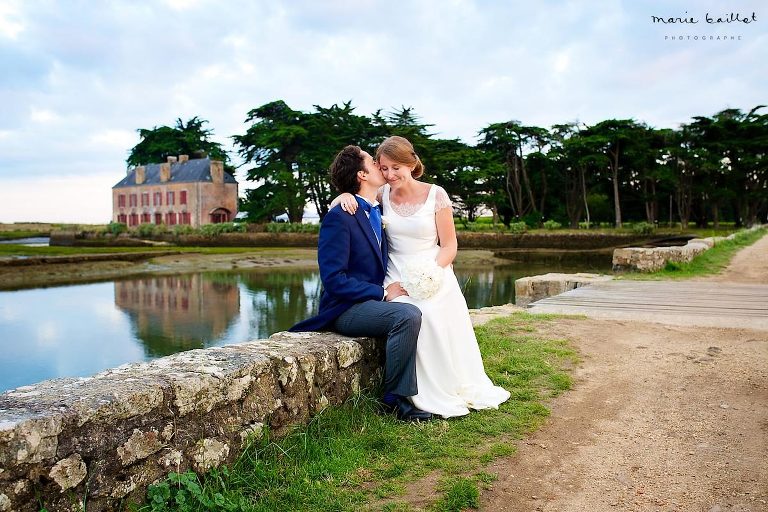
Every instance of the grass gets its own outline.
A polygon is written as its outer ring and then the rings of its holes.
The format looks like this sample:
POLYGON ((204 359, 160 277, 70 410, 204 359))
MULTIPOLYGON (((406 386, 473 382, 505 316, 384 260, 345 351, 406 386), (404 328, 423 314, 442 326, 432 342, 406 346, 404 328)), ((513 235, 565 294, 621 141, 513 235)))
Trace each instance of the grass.
POLYGON ((538 333, 536 327, 553 321, 554 316, 517 313, 509 317, 496 319, 476 329, 487 372, 493 381, 511 391, 512 397, 497 410, 478 411, 464 417, 419 424, 404 423, 377 413, 377 401, 369 394, 357 396, 342 407, 328 408, 281 440, 271 440, 268 435, 252 443, 231 467, 214 470, 200 478, 193 473, 175 474, 150 489, 147 502, 137 508, 144 512, 227 510, 258 511, 290 510, 335 511, 377 510, 396 511, 414 510, 407 500, 408 491, 426 476, 437 477, 437 488, 418 492, 422 498, 425 491, 433 499, 427 510, 445 512, 478 507, 480 491, 490 486, 496 477, 481 470, 494 459, 515 453, 514 441, 537 428, 549 413, 543 402, 569 388, 572 382, 566 370, 577 362, 577 355, 565 340, 549 338, 538 333))
POLYGON ((752 245, 766 235, 766 227, 758 229, 741 231, 732 240, 724 240, 687 263, 680 263, 668 262, 665 268, 656 272, 648 273, 635 272, 624 274, 621 278, 637 280, 686 279, 701 276, 716 274, 724 270, 738 251, 752 245))

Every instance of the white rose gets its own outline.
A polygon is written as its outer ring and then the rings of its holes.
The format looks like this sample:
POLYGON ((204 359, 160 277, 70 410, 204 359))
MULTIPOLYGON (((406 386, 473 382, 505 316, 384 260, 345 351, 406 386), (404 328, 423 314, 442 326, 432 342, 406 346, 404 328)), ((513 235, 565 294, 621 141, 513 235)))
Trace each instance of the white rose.
POLYGON ((404 266, 401 277, 401 285, 408 293, 413 298, 419 300, 428 299, 437 293, 441 287, 444 274, 444 269, 439 266, 434 260, 428 259, 410 261, 404 266))

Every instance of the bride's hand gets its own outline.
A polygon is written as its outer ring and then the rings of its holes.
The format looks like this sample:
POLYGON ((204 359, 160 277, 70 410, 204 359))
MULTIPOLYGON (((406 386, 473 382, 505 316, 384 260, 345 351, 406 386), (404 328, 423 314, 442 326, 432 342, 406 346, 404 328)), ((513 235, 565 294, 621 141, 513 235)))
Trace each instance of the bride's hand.
POLYGON ((341 204, 342 209, 347 212, 351 215, 354 215, 359 205, 354 195, 347 193, 342 193, 339 197, 341 204))

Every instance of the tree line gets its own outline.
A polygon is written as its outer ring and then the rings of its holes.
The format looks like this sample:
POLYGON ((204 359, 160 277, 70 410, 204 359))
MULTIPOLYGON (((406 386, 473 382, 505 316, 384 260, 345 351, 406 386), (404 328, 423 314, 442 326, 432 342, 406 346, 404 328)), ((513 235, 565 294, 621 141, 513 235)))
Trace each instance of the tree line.
MULTIPOLYGON (((490 124, 479 131, 475 145, 440 137, 408 107, 385 113, 380 110, 369 116, 356 114, 351 102, 324 107, 316 106, 309 113, 292 109, 283 101, 273 101, 247 112, 245 133, 232 136, 245 178, 259 185, 247 191, 240 208, 256 223, 286 213, 290 222, 301 222, 305 206, 310 202, 323 218, 335 193, 326 172, 335 154, 346 144, 355 144, 372 153, 385 136, 402 135, 411 141, 426 167, 424 180, 441 185, 453 199, 461 217, 472 222, 480 212, 489 211, 503 224, 523 221, 532 226, 550 219, 574 227, 608 221, 620 228, 625 221, 680 222, 685 229, 691 222, 701 227, 732 221, 737 227, 755 225, 768 214, 768 115, 760 113, 761 104, 748 112, 729 108, 710 116, 697 116, 677 129, 658 129, 633 119, 610 119, 591 125, 575 122, 545 127, 527 125, 515 120, 490 124)), ((235 172, 228 154, 216 143, 209 141, 212 131, 201 128, 205 122, 195 117, 185 124, 179 119, 175 128, 140 129, 141 142, 131 150, 128 165, 162 160, 168 155, 201 151, 224 160, 229 172, 235 172)))

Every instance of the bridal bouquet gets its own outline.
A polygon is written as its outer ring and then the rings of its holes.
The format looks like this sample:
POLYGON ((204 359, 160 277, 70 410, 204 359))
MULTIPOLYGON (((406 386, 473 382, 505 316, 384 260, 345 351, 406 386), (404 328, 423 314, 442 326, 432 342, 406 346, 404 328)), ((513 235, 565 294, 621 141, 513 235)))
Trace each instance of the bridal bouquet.
POLYGON ((401 286, 408 292, 409 296, 419 300, 428 299, 437 293, 441 286, 444 274, 444 269, 431 259, 424 259, 409 262, 403 267, 401 278, 401 286))

